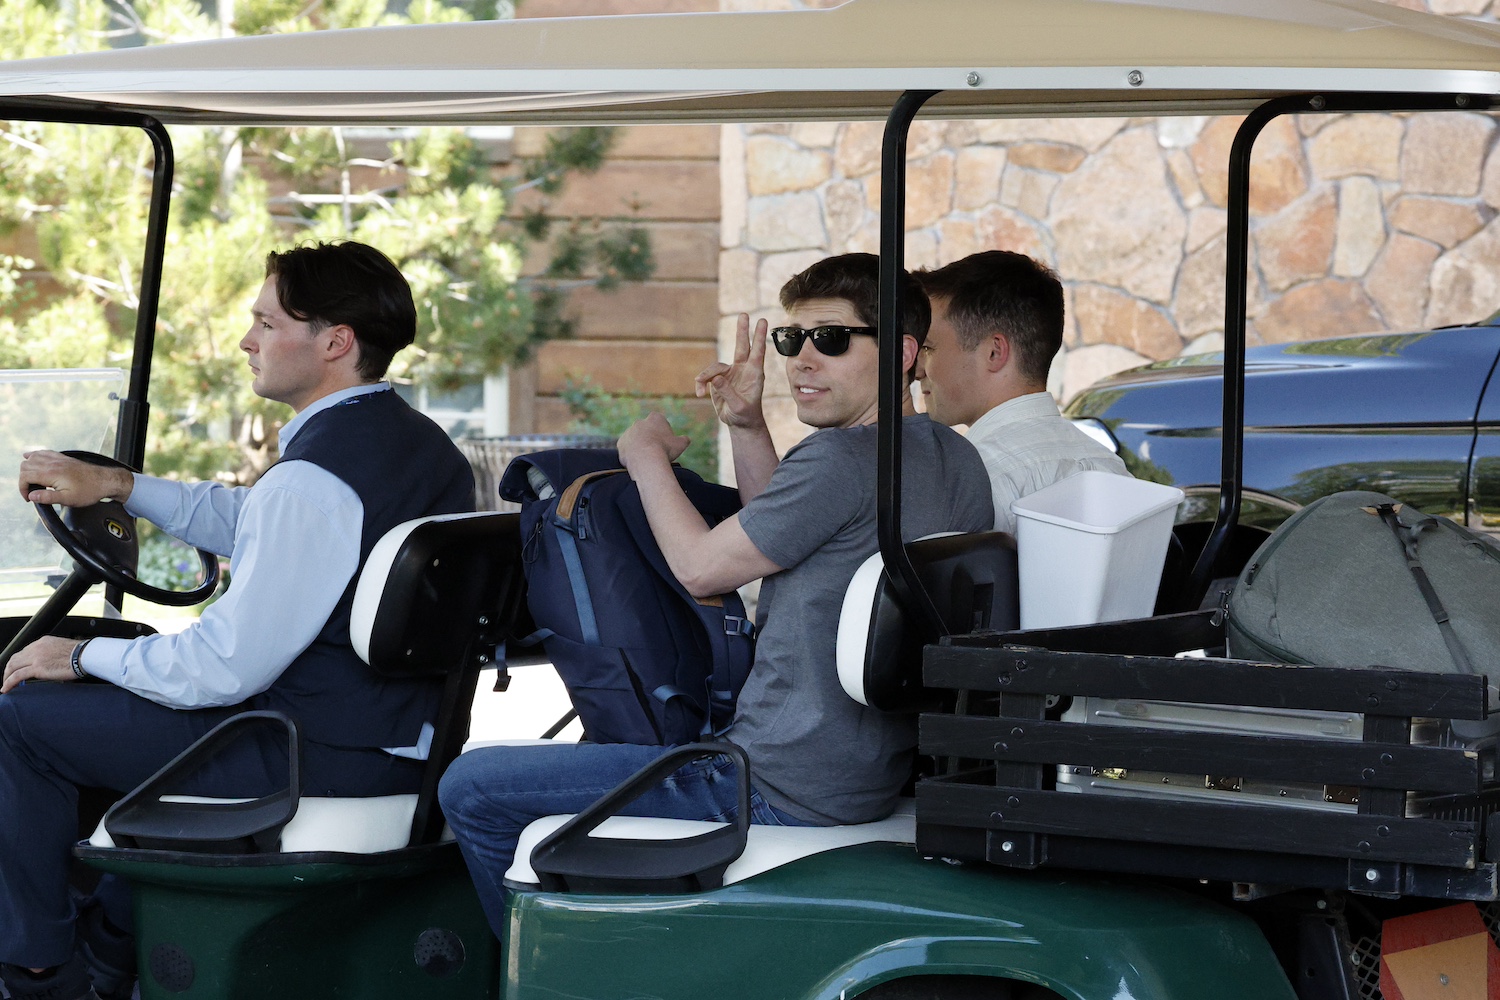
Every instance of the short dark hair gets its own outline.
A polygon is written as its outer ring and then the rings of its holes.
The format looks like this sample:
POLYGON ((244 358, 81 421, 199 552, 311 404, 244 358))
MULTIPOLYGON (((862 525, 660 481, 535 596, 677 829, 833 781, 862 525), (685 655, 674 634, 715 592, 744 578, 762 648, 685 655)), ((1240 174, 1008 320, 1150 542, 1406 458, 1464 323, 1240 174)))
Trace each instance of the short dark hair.
POLYGON ((917 277, 931 298, 947 300, 947 316, 964 351, 972 351, 996 331, 1006 336, 1017 358, 1021 373, 1032 382, 1046 383, 1052 359, 1061 347, 1064 330, 1064 291, 1055 271, 1025 255, 1011 251, 993 250, 977 253, 933 271, 918 272, 917 277))
POLYGON ((397 266, 378 250, 356 241, 304 245, 266 255, 266 276, 275 278, 278 303, 287 314, 320 330, 335 325, 348 325, 354 332, 359 348, 357 374, 371 382, 383 377, 395 353, 415 341, 416 311, 409 285, 397 266))
MULTIPOLYGON (((861 322, 868 326, 877 326, 878 317, 879 257, 866 253, 849 253, 820 260, 788 280, 780 290, 780 303, 786 311, 803 301, 819 298, 841 299, 850 303, 861 322)), ((927 294, 911 274, 902 271, 903 306, 900 327, 902 333, 914 337, 920 347, 925 341, 931 319, 931 309, 927 294)))

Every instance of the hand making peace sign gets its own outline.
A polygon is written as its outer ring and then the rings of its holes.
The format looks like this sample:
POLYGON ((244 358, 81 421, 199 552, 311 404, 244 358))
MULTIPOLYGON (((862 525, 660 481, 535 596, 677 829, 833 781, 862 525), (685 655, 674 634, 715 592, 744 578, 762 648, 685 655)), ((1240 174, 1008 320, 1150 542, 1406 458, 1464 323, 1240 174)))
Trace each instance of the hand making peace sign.
POLYGON ((732 365, 716 362, 705 368, 695 379, 696 396, 711 398, 719 419, 730 428, 751 428, 763 426, 762 396, 765 378, 764 367, 768 326, 766 319, 757 320, 752 339, 748 314, 742 312, 738 318, 734 359, 732 365))

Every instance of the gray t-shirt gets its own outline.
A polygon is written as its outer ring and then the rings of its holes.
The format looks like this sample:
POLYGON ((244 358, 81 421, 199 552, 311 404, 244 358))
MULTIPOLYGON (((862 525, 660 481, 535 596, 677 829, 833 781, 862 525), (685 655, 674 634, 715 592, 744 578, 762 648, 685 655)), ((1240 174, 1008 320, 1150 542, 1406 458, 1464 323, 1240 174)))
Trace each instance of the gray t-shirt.
MULTIPOLYGON (((909 773, 916 740, 916 717, 875 712, 850 699, 838 680, 835 655, 838 623, 847 586, 861 563, 877 550, 876 427, 819 430, 790 450, 777 467, 766 490, 737 515, 752 543, 783 570, 766 578, 759 595, 757 652, 728 737, 749 753, 755 785, 769 804, 808 821, 826 825, 872 821, 889 814, 909 773)), ((902 533, 907 541, 938 531, 986 531, 994 523, 989 480, 978 452, 957 433, 920 415, 903 420, 902 533)))

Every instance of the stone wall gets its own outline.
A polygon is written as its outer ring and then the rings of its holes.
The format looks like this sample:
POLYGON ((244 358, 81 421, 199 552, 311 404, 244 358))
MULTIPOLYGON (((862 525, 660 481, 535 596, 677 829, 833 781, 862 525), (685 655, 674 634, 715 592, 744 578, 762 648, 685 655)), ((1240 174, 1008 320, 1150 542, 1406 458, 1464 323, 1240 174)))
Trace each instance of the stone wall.
MULTIPOLYGON (((908 143, 907 266, 935 267, 988 247, 1023 251, 1056 267, 1066 286, 1068 316, 1064 350, 1054 364, 1050 389, 1063 400, 1110 372, 1222 345, 1227 163, 1238 117, 958 122, 918 121, 908 143)), ((1495 120, 1486 114, 1447 113, 1417 116, 1306 116, 1272 122, 1257 143, 1252 172, 1249 340, 1254 344, 1474 320, 1499 309, 1500 171, 1495 120)), ((881 123, 724 126, 721 134, 722 246, 719 269, 720 355, 729 351, 737 312, 777 318, 776 292, 788 276, 825 254, 877 250, 881 123)), ((779 448, 804 436, 774 354, 767 404, 779 448)), ((1490 0, 1430 0, 1438 12, 1493 17, 1490 0)), ((725 6, 810 6, 796 3, 724 0, 725 6)))

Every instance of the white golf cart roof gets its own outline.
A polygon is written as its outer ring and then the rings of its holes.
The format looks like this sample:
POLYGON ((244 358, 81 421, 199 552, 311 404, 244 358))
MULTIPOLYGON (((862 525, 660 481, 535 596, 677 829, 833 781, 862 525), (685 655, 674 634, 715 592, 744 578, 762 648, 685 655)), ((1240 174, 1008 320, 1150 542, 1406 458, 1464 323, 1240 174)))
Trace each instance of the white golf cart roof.
POLYGON ((170 123, 428 124, 491 121, 550 124, 884 118, 902 90, 943 90, 923 111, 932 117, 1243 112, 1270 98, 1292 93, 1352 91, 1500 94, 1500 30, 1496 26, 1424 14, 1371 0, 852 0, 830 10, 530 19, 258 36, 0 63, 0 95, 34 107, 136 109, 170 123))

